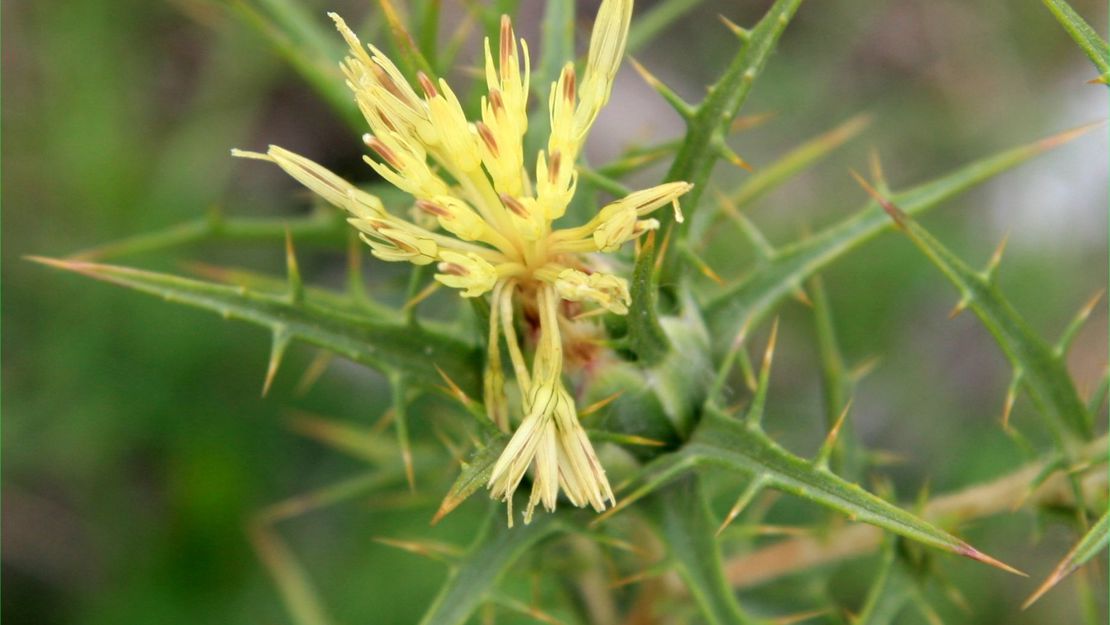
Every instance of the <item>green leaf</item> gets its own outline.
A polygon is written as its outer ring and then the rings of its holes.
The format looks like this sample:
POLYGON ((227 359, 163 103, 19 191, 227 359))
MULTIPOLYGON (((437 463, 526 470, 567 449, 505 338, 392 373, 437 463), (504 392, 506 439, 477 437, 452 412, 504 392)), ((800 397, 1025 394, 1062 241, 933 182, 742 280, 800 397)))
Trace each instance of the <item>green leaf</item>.
MULTIPOLYGON (((695 211, 715 163, 721 155, 727 128, 746 100, 756 79, 764 67, 779 38, 803 0, 776 0, 758 24, 752 29, 720 79, 710 87, 709 94, 697 107, 695 115, 688 123, 687 132, 665 180, 692 182, 694 186, 683 199, 683 207, 692 215, 695 211)), ((676 254, 668 254, 663 266, 663 276, 673 276, 676 254)), ((658 217, 665 231, 674 218, 667 213, 660 213, 658 217)))
POLYGON ((913 219, 885 199, 884 207, 916 246, 949 280, 961 293, 961 302, 966 302, 994 337, 1015 370, 1020 372, 1022 382, 1066 456, 1070 459, 1074 455, 1075 439, 1090 440, 1093 436, 1090 426, 1091 420, 1070 376, 1063 358, 1036 334, 1005 298, 991 279, 989 272, 977 273, 949 250, 913 219))
POLYGON ((659 363, 669 351, 670 347, 665 333, 659 321, 656 302, 657 294, 655 279, 655 231, 649 233, 645 239, 635 264, 630 292, 632 300, 627 316, 628 334, 628 346, 644 366, 651 366, 659 363))
POLYGON ((224 217, 217 213, 171 226, 162 230, 132 236, 71 254, 70 258, 79 260, 98 261, 167 250, 209 241, 264 242, 280 242, 285 238, 287 230, 299 243, 306 243, 337 247, 344 242, 343 234, 350 229, 341 212, 328 209, 315 212, 308 216, 289 219, 245 217, 224 217))
POLYGON ((1023 609, 1031 605, 1062 580, 1098 554, 1106 550, 1110 537, 1110 512, 1104 514, 1063 559, 1043 583, 1026 601, 1023 605, 1023 609))
POLYGON ((1105 84, 1110 84, 1110 47, 1084 19, 1064 0, 1043 0, 1045 5, 1073 39, 1083 50, 1094 64, 1100 73, 1099 80, 1105 84))
POLYGON ((706 411, 699 426, 682 452, 697 457, 699 465, 715 465, 752 476, 763 476, 768 485, 844 513, 854 520, 874 525, 924 544, 984 561, 986 557, 962 541, 914 515, 840 478, 826 470, 818 470, 813 464, 786 451, 759 429, 750 427, 710 406, 706 411))
POLYGON ((353 129, 361 133, 365 126, 365 121, 344 82, 338 64, 343 55, 343 39, 326 27, 321 15, 310 12, 304 3, 293 0, 235 0, 229 5, 246 23, 257 31, 347 123, 353 129))
POLYGON ((309 299, 298 305, 290 303, 286 296, 261 293, 246 289, 120 266, 44 258, 32 258, 31 260, 161 297, 166 300, 217 312, 227 318, 240 319, 286 333, 292 338, 318 346, 355 361, 383 371, 405 373, 412 382, 432 387, 443 382, 434 367, 442 368, 464 391, 473 396, 480 394, 480 356, 474 347, 431 329, 373 319, 322 306, 309 299))
MULTIPOLYGON (((711 336, 733 337, 744 323, 748 323, 749 330, 769 314, 781 300, 792 295, 808 279, 820 270, 892 226, 890 220, 876 202, 870 202, 856 214, 828 227, 815 235, 775 250, 769 259, 756 267, 737 283, 709 300, 703 310, 711 336)), ((907 214, 919 214, 964 191, 1082 134, 1088 128, 1081 128, 1056 135, 970 163, 940 178, 893 196, 892 200, 907 214)))
POLYGON ((472 455, 469 461, 462 465, 462 469, 431 521, 432 526, 437 523, 475 492, 486 485, 489 481, 494 466, 506 447, 511 437, 509 433, 500 433, 478 448, 472 455))
POLYGON ((618 495, 619 504, 594 520, 597 524, 695 468, 716 467, 740 473, 759 481, 759 487, 772 487, 843 513, 853 520, 876 526, 920 543, 971 558, 1010 572, 1018 572, 928 522, 846 481, 814 463, 793 455, 767 436, 755 423, 736 420, 708 403, 692 438, 678 451, 664 455, 644 466, 618 495))
POLYGON ((647 502, 659 524, 669 555, 707 622, 716 625, 727 625, 755 622, 742 612, 738 600, 726 580, 716 537, 716 524, 712 518, 699 478, 695 475, 688 475, 655 492, 647 502))
MULTIPOLYGON (((821 367, 826 426, 831 429, 848 407, 854 393, 857 379, 848 368, 841 352, 830 304, 823 282, 818 275, 809 282, 808 292, 811 298, 814 330, 821 367)), ((851 419, 846 419, 842 426, 836 444, 832 451, 831 466, 833 471, 850 479, 855 479, 862 474, 866 463, 865 457, 866 450, 862 448, 854 435, 851 419)))
POLYGON ((561 530, 555 515, 539 515, 528 525, 508 528, 502 515, 502 504, 491 504, 488 519, 467 553, 453 570, 422 618, 421 625, 463 625, 485 600, 488 594, 507 571, 524 552, 541 540, 561 530))

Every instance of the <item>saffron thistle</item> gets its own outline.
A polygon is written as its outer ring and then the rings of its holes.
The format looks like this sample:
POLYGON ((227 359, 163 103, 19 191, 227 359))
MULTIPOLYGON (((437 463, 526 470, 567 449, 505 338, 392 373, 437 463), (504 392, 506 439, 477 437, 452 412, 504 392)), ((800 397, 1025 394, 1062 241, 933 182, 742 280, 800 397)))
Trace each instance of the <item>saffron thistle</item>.
POLYGON ((364 159, 380 176, 411 196, 424 226, 387 212, 380 199, 359 189, 315 163, 274 145, 265 154, 234 150, 233 155, 271 161, 321 197, 350 214, 349 220, 378 259, 436 265, 435 280, 469 298, 491 294, 487 365, 484 374, 484 402, 489 416, 504 432, 511 429, 499 343, 505 339, 524 414, 487 483, 492 497, 509 503, 509 525, 513 520, 511 500, 528 469, 532 467, 532 491, 523 519, 529 523, 537 503, 553 512, 560 489, 572 504, 601 511, 615 502, 609 481, 579 420, 574 401, 563 382, 564 334, 583 322, 569 320, 566 302, 577 302, 620 314, 627 313, 631 295, 625 278, 592 270, 587 254, 613 251, 660 225, 646 215, 670 203, 681 220, 677 201, 692 185, 675 181, 631 194, 602 208, 587 224, 561 229, 553 229, 574 195, 578 178, 575 163, 589 131, 607 100, 625 47, 632 10, 632 0, 605 0, 598 11, 582 80, 578 82, 573 64, 568 62, 550 91, 548 103, 551 131, 547 147, 536 155, 533 180, 526 169, 523 139, 527 126, 530 61, 526 42, 516 39, 509 17, 502 16, 497 56, 485 40, 485 77, 489 94, 481 100, 481 121, 469 122, 449 84, 420 73, 416 77, 420 95, 380 49, 363 45, 338 15, 330 14, 351 50, 341 69, 372 132, 362 138, 376 156, 364 159), (530 368, 515 331, 514 309, 518 306, 538 319, 536 343, 530 368))

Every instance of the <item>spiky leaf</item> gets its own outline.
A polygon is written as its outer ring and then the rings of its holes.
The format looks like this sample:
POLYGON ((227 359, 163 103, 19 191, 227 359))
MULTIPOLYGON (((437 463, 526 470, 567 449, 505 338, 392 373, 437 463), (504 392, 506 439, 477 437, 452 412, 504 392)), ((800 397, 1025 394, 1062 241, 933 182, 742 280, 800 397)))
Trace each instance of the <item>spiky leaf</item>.
POLYGON ((161 297, 166 300, 217 312, 227 318, 241 319, 273 329, 279 328, 293 338, 321 347, 357 362, 388 372, 405 372, 412 381, 430 386, 442 382, 435 365, 448 373, 462 389, 473 395, 478 395, 481 387, 479 369, 474 363, 480 362, 476 349, 456 339, 422 326, 417 327, 367 318, 319 305, 308 299, 300 304, 291 304, 285 296, 262 293, 240 288, 125 267, 84 262, 37 258, 38 262, 161 297))

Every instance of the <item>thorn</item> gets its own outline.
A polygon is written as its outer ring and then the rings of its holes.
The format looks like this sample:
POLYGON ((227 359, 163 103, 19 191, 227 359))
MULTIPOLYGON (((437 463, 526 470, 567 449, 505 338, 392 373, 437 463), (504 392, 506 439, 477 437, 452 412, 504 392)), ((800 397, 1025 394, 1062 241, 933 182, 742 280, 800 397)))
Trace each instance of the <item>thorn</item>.
POLYGON ((719 203, 721 210, 733 221, 752 244, 758 256, 763 260, 769 260, 775 253, 774 248, 752 222, 744 215, 730 198, 718 189, 714 188, 713 191, 719 203))
POLYGON ((633 57, 629 54, 628 58, 634 69, 649 86, 654 90, 685 119, 691 119, 695 114, 695 109, 672 90, 651 73, 640 63, 633 57))
POLYGON ((321 377, 334 357, 332 353, 325 350, 318 350, 316 355, 305 370, 297 384, 294 391, 294 395, 298 397, 302 397, 306 395, 321 377))
POLYGON ((857 383, 876 369, 881 360, 881 356, 877 355, 873 355, 866 358, 856 366, 849 370, 847 375, 851 381, 857 383))
POLYGON ((959 300, 947 314, 947 318, 950 320, 955 318, 965 311, 970 303, 969 297, 965 296, 959 300))
MULTIPOLYGON (((663 239, 656 253, 655 263, 653 269, 654 273, 658 273, 662 267, 662 263, 670 244, 672 231, 673 231, 673 224, 669 224, 664 234, 663 239)), ((653 229, 648 235, 653 240, 650 242, 654 242, 654 235, 655 231, 653 229)))
POLYGON ((584 418, 597 412, 617 399, 623 394, 624 390, 623 389, 617 391, 606 397, 588 406, 579 412, 579 419, 584 418))
POLYGON ((371 539, 377 543, 396 548, 425 557, 436 560, 455 559, 462 555, 462 550, 451 544, 429 541, 408 541, 380 536, 376 536, 371 539))
POLYGON ((735 35, 743 42, 747 42, 751 36, 751 31, 738 25, 726 17, 722 14, 718 14, 718 19, 735 35))
POLYGON ((646 579, 657 577, 667 571, 667 562, 663 561, 646 568, 639 572, 629 576, 616 580, 609 585, 609 589, 615 589, 637 583, 646 579))
POLYGON ((606 431, 587 429, 587 434, 592 434, 599 438, 620 444, 636 446, 661 447, 665 446, 666 442, 641 436, 628 434, 622 434, 606 431))
POLYGON ((401 454, 406 480, 408 484, 410 492, 415 493, 415 485, 414 464, 410 446, 407 437, 401 448, 401 454))
POLYGON ((401 308, 401 313, 406 313, 435 293, 440 288, 441 283, 437 281, 433 281, 407 301, 401 308))
POLYGON ((1092 79, 1086 81, 1086 84, 1110 84, 1110 76, 1106 75, 1102 75, 1092 79))
POLYGON ((1001 425, 1004 431, 1011 432, 1010 421, 1012 410, 1015 404, 1021 379, 1021 374, 1019 373, 1014 375, 1012 380, 1008 387, 1004 402, 1001 420, 1001 425))
POLYGON ((1052 149, 1068 142, 1094 129, 1102 126, 1107 123, 1107 120, 1099 120, 1070 129, 1036 142, 1035 148, 1042 151, 1052 149))
POLYGON ((583 533, 590 539, 602 545, 608 546, 630 553, 645 557, 649 555, 648 551, 645 548, 624 540, 619 539, 599 533, 587 533, 583 533))
POLYGON ((286 330, 284 326, 275 326, 273 330, 273 335, 270 354, 266 373, 261 393, 261 397, 266 397, 270 389, 286 350, 292 338, 291 334, 286 330))
POLYGON ((717 284, 722 286, 726 283, 717 272, 713 270, 706 261, 699 256, 687 245, 683 244, 681 247, 683 254, 701 273, 717 284))
POLYGON ((371 433, 380 434, 388 427, 392 424, 394 417, 394 409, 391 407, 382 412, 381 416, 372 425, 370 429, 371 433))
POLYGON ((908 218, 906 214, 893 203, 882 195, 869 183, 856 172, 850 169, 850 173, 860 185, 883 209, 895 222, 900 227, 904 229, 908 218))
POLYGON ((876 147, 872 147, 869 152, 868 164, 872 179, 876 182, 876 186, 885 193, 889 193, 889 187, 885 175, 881 160, 880 153, 876 147))
POLYGON ((1055 347, 1056 352, 1061 355, 1065 354, 1077 335, 1079 331, 1087 320, 1103 296, 1105 289, 1100 289, 1093 295, 1089 299, 1081 308, 1065 329, 1055 347))
POLYGON ((792 294, 793 298, 805 306, 811 308, 813 307, 813 303, 806 292, 803 287, 799 286, 794 289, 792 294))
POLYGON ((945 625, 933 606, 926 602, 921 595, 915 595, 915 604, 929 625, 945 625))
POLYGON ((756 114, 739 116, 733 121, 728 130, 729 134, 740 132, 761 126, 777 116, 776 112, 765 112, 756 114))
POLYGON ((771 332, 765 350, 762 368, 767 371, 770 370, 772 363, 774 351, 776 346, 779 323, 779 319, 777 316, 773 322, 771 332))
POLYGON ((444 381, 447 386, 446 391, 453 396, 465 406, 469 407, 473 404, 473 400, 437 365, 433 364, 434 367, 444 381))
POLYGON ((745 419, 749 426, 758 427, 762 419, 769 382, 769 378, 777 339, 779 320, 777 316, 773 323, 769 339, 765 349, 756 392, 745 419))
POLYGON ((988 555, 981 552, 967 544, 963 544, 955 551, 960 555, 965 556, 991 566, 1010 573, 1024 577, 1028 577, 1027 574, 988 555))
POLYGON ((725 143, 723 139, 718 140, 720 141, 715 141, 716 147, 719 155, 726 160, 735 166, 750 172, 754 171, 753 167, 744 159, 735 152, 725 143))
POLYGON ((304 286, 295 253, 291 231, 287 225, 285 231, 285 255, 289 292, 288 297, 291 304, 298 304, 302 302, 304 298, 304 286))
POLYGON ((768 480, 764 474, 760 474, 753 477, 745 489, 731 508, 717 530, 715 535, 719 537, 721 534, 764 488, 768 480))
POLYGON ((986 266, 983 274, 987 281, 992 281, 995 273, 1000 263, 1008 242, 1009 236, 1008 231, 1003 237, 995 249, 986 266))
POLYGON ((833 426, 828 433, 822 445, 814 462, 814 466, 820 470, 828 470, 828 465, 831 455, 835 448, 836 442, 853 402, 853 398, 849 398, 833 426))

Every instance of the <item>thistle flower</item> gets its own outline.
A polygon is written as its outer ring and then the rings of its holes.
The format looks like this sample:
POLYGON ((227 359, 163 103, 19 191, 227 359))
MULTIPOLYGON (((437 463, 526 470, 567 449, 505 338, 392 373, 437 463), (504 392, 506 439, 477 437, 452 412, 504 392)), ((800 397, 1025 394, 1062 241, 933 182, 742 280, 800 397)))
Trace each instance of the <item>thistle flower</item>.
POLYGON ((551 88, 548 103, 551 131, 547 147, 536 155, 534 181, 527 173, 523 143, 526 126, 531 62, 526 41, 516 39, 509 17, 502 16, 497 56, 485 40, 485 78, 489 94, 481 100, 481 121, 468 122, 457 97, 446 82, 418 73, 419 94, 381 50, 363 45, 338 15, 329 14, 351 50, 340 66, 371 131, 362 138, 374 155, 364 159, 384 179, 414 197, 414 208, 438 228, 427 228, 388 212, 377 197, 362 191, 312 161, 272 145, 265 154, 233 150, 233 155, 272 161, 298 181, 350 215, 349 220, 379 260, 437 266, 436 280, 466 297, 491 296, 491 313, 484 390, 487 414, 502 430, 510 430, 499 343, 504 337, 525 413, 488 480, 491 496, 509 503, 509 521, 512 525, 512 496, 530 467, 533 489, 523 518, 529 522, 538 503, 553 512, 560 489, 572 504, 601 511, 616 501, 604 471, 579 420, 574 401, 563 382, 563 330, 569 325, 563 301, 596 305, 616 314, 626 314, 631 300, 625 278, 592 270, 586 254, 612 252, 660 224, 646 215, 670 203, 681 220, 676 199, 692 187, 686 182, 671 182, 633 193, 604 207, 586 224, 557 230, 552 225, 564 215, 577 186, 576 159, 601 108, 606 104, 626 43, 633 0, 603 0, 594 26, 584 76, 579 83, 573 64, 568 62, 551 88), (529 368, 514 327, 514 304, 538 311, 538 339, 529 368))

